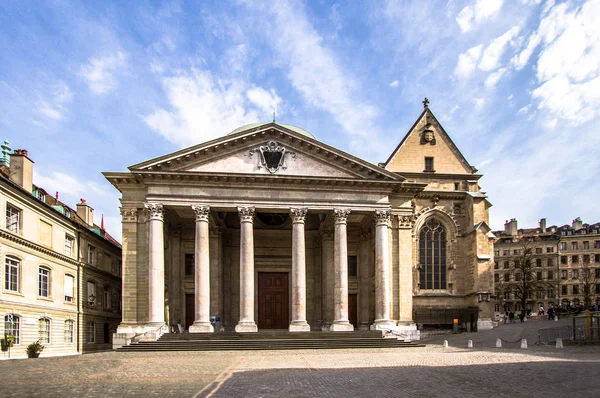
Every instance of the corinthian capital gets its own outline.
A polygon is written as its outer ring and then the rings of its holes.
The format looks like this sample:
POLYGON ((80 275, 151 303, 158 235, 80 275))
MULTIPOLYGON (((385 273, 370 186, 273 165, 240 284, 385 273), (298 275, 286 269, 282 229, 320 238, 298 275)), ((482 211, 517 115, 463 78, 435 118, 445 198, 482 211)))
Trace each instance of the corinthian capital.
POLYGON ((255 207, 238 207, 238 212, 240 219, 241 222, 248 222, 252 223, 255 212, 255 207))
POLYGON ((290 215, 292 218, 293 223, 304 223, 308 208, 291 208, 290 211, 290 215))
POLYGON ((391 210, 376 210, 375 212, 375 216, 374 216, 376 223, 376 225, 384 225, 388 227, 391 216, 391 210))
POLYGON ((161 203, 146 203, 145 205, 144 203, 144 208, 148 211, 150 220, 155 219, 163 221, 163 204, 161 203))
POLYGON ((347 219, 351 211, 350 209, 334 209, 333 211, 335 223, 338 224, 345 224, 347 223, 347 219))
POLYGON ((121 207, 120 209, 120 213, 122 217, 122 222, 136 222, 137 220, 138 211, 137 208, 129 208, 121 207))
POLYGON ((210 213, 210 206, 206 205, 192 205, 192 209, 195 213, 196 217, 196 222, 208 222, 208 218, 210 213))

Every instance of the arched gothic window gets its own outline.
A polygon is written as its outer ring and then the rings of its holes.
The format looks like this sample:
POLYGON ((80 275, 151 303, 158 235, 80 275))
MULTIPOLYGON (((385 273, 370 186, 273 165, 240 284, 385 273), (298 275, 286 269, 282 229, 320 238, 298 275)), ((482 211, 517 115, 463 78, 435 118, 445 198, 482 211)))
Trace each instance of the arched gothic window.
POLYGON ((419 252, 420 274, 420 289, 446 289, 446 231, 442 225, 435 219, 429 219, 421 229, 419 236, 419 252))

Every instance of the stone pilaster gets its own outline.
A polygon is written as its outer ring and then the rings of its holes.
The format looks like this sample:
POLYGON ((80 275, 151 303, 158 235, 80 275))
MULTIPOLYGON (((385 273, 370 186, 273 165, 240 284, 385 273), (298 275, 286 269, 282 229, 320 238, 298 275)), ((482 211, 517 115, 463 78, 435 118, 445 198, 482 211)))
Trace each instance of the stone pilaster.
POLYGON ((322 331, 329 331, 330 327, 333 322, 333 315, 334 303, 333 298, 335 282, 334 281, 334 262, 333 258, 334 250, 334 234, 332 228, 324 228, 321 230, 322 244, 322 298, 322 310, 323 322, 322 331))
POLYGON ((193 324, 189 328, 189 333, 214 332, 213 326, 210 322, 210 263, 209 240, 209 221, 210 207, 205 205, 193 205, 192 208, 196 215, 195 234, 195 319, 193 324))
POLYGON ((122 218, 122 320, 121 324, 136 324, 138 320, 137 311, 137 299, 136 295, 137 289, 137 229, 138 209, 134 207, 122 207, 120 210, 122 218))
POLYGON ((334 320, 330 329, 332 331, 352 331, 354 326, 348 322, 348 270, 347 247, 347 220, 350 210, 348 209, 334 209, 335 228, 334 255, 334 278, 335 282, 334 295, 334 320))
POLYGON ((257 332, 257 326, 254 319, 254 254, 253 231, 253 220, 255 212, 255 207, 238 207, 238 211, 240 219, 240 319, 235 328, 235 332, 257 332))
POLYGON ((389 263, 389 233, 388 228, 391 215, 391 210, 377 210, 375 214, 376 225, 375 228, 376 233, 375 250, 375 272, 376 288, 375 293, 376 309, 374 326, 390 326, 395 324, 390 319, 390 286, 389 263))
POLYGON ((154 326, 160 326, 164 324, 165 301, 164 298, 164 234, 163 205, 160 203, 148 203, 144 205, 149 214, 149 278, 148 282, 149 288, 149 312, 148 323, 154 326))
POLYGON ((358 257, 359 265, 359 283, 358 314, 359 330, 369 330, 370 325, 369 321, 370 317, 369 311, 372 292, 371 285, 371 276, 369 264, 369 246, 370 230, 362 230, 360 234, 359 253, 358 257))
POLYGON ((405 215, 398 217, 399 264, 400 265, 399 276, 399 292, 400 298, 399 319, 399 323, 413 325, 413 269, 414 267, 413 262, 412 217, 405 215))
POLYGON ((291 208, 290 213, 293 222, 292 231, 292 319, 289 327, 289 331, 310 331, 310 327, 306 320, 306 265, 305 242, 305 219, 307 212, 307 208, 291 208))

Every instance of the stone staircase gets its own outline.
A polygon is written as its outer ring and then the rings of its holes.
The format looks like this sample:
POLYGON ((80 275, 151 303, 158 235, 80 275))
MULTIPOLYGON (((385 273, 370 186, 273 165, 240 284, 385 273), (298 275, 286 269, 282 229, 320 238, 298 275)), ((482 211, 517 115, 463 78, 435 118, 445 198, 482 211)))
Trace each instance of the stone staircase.
POLYGON ((382 338, 382 331, 328 332, 299 332, 277 331, 262 331, 255 333, 237 333, 233 332, 215 333, 166 333, 156 341, 152 342, 144 341, 119 348, 120 351, 140 352, 153 351, 211 351, 242 350, 283 350, 306 349, 337 349, 360 348, 388 348, 411 347, 424 347, 424 345, 411 342, 407 342, 393 338, 382 338))

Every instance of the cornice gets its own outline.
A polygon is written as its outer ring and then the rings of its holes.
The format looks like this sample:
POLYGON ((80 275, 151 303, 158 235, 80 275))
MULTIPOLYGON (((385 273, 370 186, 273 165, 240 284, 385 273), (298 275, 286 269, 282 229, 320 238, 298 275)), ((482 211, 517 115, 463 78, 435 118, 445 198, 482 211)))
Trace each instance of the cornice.
POLYGON ((460 200, 464 199, 467 195, 463 192, 451 191, 424 191, 417 194, 416 199, 433 199, 442 200, 446 199, 451 200, 460 200))
POLYGON ((395 172, 399 175, 408 179, 429 179, 427 180, 436 179, 461 180, 478 180, 484 175, 480 174, 458 174, 430 172, 395 172))
POLYGON ((82 264, 76 260, 54 251, 37 244, 29 241, 17 235, 8 232, 0 229, 0 237, 16 243, 44 254, 58 259, 65 262, 78 266, 82 264))

